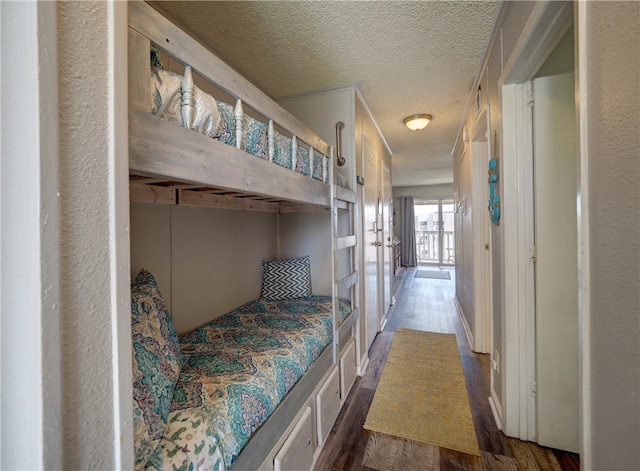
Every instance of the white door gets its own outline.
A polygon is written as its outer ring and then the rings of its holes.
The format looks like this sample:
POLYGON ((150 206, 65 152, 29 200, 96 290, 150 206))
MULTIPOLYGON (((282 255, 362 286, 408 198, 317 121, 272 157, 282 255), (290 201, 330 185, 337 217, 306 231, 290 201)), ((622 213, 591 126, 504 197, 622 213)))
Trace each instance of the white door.
POLYGON ((364 286, 365 290, 364 297, 366 332, 366 346, 368 351, 378 331, 380 322, 379 297, 378 254, 380 244, 378 226, 378 195, 377 186, 376 155, 363 136, 362 148, 364 153, 363 164, 364 181, 363 218, 364 244, 364 286))
POLYGON ((579 402, 578 324, 577 199, 576 151, 574 89, 574 74, 533 79, 534 103, 534 163, 535 315, 537 393, 536 406, 538 444, 575 452, 579 452, 579 402))
POLYGON ((382 208, 383 212, 382 219, 382 225, 383 231, 382 235, 383 247, 383 268, 382 272, 383 280, 383 316, 386 316, 391 305, 392 291, 392 271, 391 267, 393 262, 392 224, 391 211, 392 197, 391 174, 389 167, 383 163, 382 180, 382 208))

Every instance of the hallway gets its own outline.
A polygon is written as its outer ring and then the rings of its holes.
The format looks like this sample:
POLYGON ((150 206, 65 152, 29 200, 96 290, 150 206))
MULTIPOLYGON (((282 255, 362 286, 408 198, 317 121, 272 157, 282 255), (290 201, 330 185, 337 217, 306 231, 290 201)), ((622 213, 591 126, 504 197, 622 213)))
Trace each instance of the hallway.
POLYGON ((413 470, 580 470, 578 455, 544 448, 507 437, 497 429, 489 405, 489 355, 477 355, 471 351, 455 305, 455 273, 451 271, 451 280, 415 278, 417 268, 403 267, 396 273, 395 286, 396 304, 390 309, 384 331, 378 334, 369 352, 370 363, 364 376, 357 380, 349 395, 315 467, 315 471, 352 470, 370 471, 413 470), (443 448, 366 431, 362 428, 387 356, 396 328, 403 328, 456 334, 470 399, 470 403, 482 459, 443 448))

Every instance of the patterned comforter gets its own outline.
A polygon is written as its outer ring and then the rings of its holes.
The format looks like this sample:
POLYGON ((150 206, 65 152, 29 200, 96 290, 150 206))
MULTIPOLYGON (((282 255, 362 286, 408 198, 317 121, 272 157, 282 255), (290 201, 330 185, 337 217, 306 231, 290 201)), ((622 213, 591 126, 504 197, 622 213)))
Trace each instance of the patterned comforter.
MULTIPOLYGON (((148 463, 147 468, 166 469, 225 469, 231 466, 251 436, 267 419, 276 407, 332 340, 331 296, 312 296, 294 300, 271 302, 261 300, 250 302, 180 337, 183 364, 174 395, 164 437, 148 463)), ((350 312, 349 302, 340 300, 340 316, 343 320, 350 312)))

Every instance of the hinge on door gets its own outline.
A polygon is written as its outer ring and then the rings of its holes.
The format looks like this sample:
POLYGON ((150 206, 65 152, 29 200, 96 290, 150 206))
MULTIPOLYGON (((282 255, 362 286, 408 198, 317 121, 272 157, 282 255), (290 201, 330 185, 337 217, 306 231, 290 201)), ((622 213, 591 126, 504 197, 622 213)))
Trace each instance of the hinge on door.
POLYGON ((536 263, 537 259, 537 248, 534 246, 529 249, 529 261, 532 263, 536 263))
POLYGON ((527 106, 532 107, 533 107, 534 103, 534 91, 532 90, 530 90, 526 92, 526 94, 527 106))
POLYGON ((533 397, 537 397, 537 381, 535 380, 533 380, 530 385, 530 395, 533 397))

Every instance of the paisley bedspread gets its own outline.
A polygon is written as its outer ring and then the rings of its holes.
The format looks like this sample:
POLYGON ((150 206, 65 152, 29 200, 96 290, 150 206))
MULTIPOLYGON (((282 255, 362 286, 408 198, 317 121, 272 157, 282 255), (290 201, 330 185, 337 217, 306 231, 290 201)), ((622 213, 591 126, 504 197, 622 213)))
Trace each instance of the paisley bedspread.
MULTIPOLYGON (((287 393, 297 382, 332 340, 331 296, 312 296, 293 300, 272 302, 260 300, 250 302, 180 337, 183 364, 175 391, 164 437, 146 466, 153 469, 225 469, 231 466, 253 433, 264 423, 287 393)), ((348 302, 340 300, 340 316, 343 320, 350 312, 348 302)))

